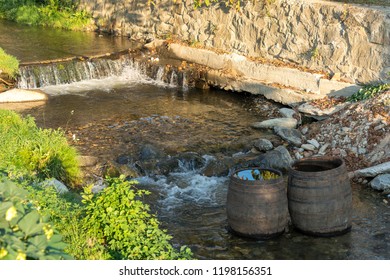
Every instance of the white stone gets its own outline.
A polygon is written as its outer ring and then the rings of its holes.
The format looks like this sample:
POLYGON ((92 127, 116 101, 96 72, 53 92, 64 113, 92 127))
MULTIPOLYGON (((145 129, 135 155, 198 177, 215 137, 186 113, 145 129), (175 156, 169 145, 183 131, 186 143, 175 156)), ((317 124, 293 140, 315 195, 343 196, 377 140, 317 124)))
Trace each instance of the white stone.
POLYGON ((295 158, 298 160, 302 159, 304 157, 298 152, 295 153, 295 158))
POLYGON ((280 108, 279 111, 283 117, 289 118, 293 118, 293 117, 296 113, 293 109, 287 108, 280 108))
POLYGON ((302 148, 308 151, 315 151, 315 146, 314 146, 311 144, 302 144, 301 147, 302 148))
POLYGON ((367 168, 358 170, 355 173, 356 175, 364 177, 374 177, 380 174, 389 173, 390 173, 390 162, 386 162, 381 164, 367 168))
POLYGON ((319 142, 315 139, 311 139, 306 141, 308 142, 308 143, 312 145, 316 148, 318 149, 320 146, 319 142))
POLYGON ((297 120, 293 118, 274 118, 276 119, 271 119, 260 122, 259 122, 252 124, 252 127, 255 128, 272 128, 276 127, 295 128, 297 125, 297 120))
POLYGON ((39 91, 20 89, 12 89, 7 91, 0 93, 0 103, 8 103, 25 102, 38 101, 47 100, 48 96, 44 93, 39 91))
POLYGON ((348 102, 344 102, 346 103, 341 103, 333 107, 331 107, 327 109, 321 109, 309 103, 305 103, 301 105, 297 108, 299 112, 307 114, 314 116, 328 116, 333 114, 339 111, 345 107, 349 104, 351 104, 348 102))
POLYGON ((309 128, 306 126, 301 129, 302 134, 304 134, 304 135, 308 133, 309 128))
POLYGON ((61 194, 66 193, 69 191, 66 185, 65 185, 61 182, 55 178, 50 178, 52 179, 47 179, 41 183, 41 186, 46 187, 53 187, 55 188, 57 192, 61 194))
POLYGON ((325 152, 330 145, 330 143, 325 143, 319 150, 319 154, 325 154, 325 152))
POLYGON ((382 191, 390 189, 390 174, 381 174, 383 175, 379 175, 373 179, 370 183, 370 185, 373 189, 382 191))

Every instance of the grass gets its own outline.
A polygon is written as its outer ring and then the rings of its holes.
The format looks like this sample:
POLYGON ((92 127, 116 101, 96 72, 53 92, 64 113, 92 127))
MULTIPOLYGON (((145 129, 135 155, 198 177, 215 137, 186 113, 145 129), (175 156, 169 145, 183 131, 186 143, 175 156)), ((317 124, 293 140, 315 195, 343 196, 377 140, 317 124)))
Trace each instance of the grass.
POLYGON ((24 119, 14 112, 6 110, 0 110, 0 170, 4 171, 12 178, 37 178, 42 180, 48 178, 56 178, 71 187, 77 186, 80 182, 80 172, 77 159, 77 153, 74 147, 69 146, 66 139, 61 130, 41 129, 36 126, 33 118, 29 117, 24 119))
POLYGON ((19 61, 14 57, 8 54, 0 47, 0 74, 2 73, 7 75, 9 78, 14 79, 18 73, 19 65, 19 61))
POLYGON ((0 0, 0 18, 15 21, 22 24, 43 26, 66 29, 69 30, 83 30, 90 29, 93 24, 91 15, 84 11, 77 10, 71 1, 45 1, 23 0, 17 0, 13 1, 5 0, 0 0))

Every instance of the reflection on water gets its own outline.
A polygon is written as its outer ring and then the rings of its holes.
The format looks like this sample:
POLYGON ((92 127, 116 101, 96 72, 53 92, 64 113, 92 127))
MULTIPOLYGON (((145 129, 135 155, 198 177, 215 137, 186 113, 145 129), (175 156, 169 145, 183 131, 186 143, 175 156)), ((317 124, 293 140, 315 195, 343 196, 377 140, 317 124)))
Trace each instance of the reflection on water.
POLYGON ((38 27, 23 25, 8 21, 0 20, 0 46, 8 53, 15 56, 22 62, 30 62, 78 56, 89 56, 119 51, 130 48, 135 46, 135 43, 130 41, 126 38, 109 36, 99 37, 99 35, 93 32, 85 32, 69 31, 58 29, 38 27))

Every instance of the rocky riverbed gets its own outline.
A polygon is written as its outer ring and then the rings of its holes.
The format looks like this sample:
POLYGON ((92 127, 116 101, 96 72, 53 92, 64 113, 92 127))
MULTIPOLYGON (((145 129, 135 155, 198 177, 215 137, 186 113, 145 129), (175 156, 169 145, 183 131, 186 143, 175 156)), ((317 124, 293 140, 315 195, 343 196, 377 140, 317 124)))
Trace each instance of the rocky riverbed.
POLYGON ((292 157, 296 160, 308 157, 319 156, 337 156, 343 158, 348 168, 350 177, 357 183, 366 184, 386 195, 387 203, 390 190, 390 114, 390 91, 386 91, 371 99, 358 102, 346 102, 345 98, 327 98, 302 104, 293 110, 285 109, 280 110, 280 118, 273 119, 253 124, 255 128, 272 128, 275 134, 279 135, 287 146, 292 157), (311 122, 304 121, 309 117, 317 121, 311 122))
POLYGON ((230 137, 226 143, 216 141, 195 133, 186 139, 182 139, 180 145, 175 143, 176 135, 185 133, 188 128, 203 125, 181 117, 153 116, 130 122, 119 120, 113 123, 112 120, 103 121, 99 124, 92 124, 74 129, 72 137, 80 137, 76 144, 83 154, 89 154, 98 158, 91 163, 90 158, 83 158, 83 164, 88 171, 98 177, 108 174, 124 173, 130 177, 143 176, 147 174, 165 175, 178 170, 180 163, 186 162, 201 170, 202 174, 208 176, 226 176, 234 168, 252 165, 277 168, 286 171, 295 160, 316 156, 338 156, 344 159, 351 178, 355 183, 370 186, 384 194, 384 202, 388 204, 390 188, 389 178, 390 146, 390 90, 368 100, 351 103, 342 98, 327 98, 307 103, 294 108, 284 107, 260 97, 255 98, 255 106, 250 109, 261 113, 267 120, 255 123, 242 134, 230 137), (142 143, 145 137, 160 138, 162 146, 154 146, 149 144, 133 146, 128 143, 142 143), (251 133, 259 130, 268 133, 266 138, 257 138, 251 133), (360 172, 360 170, 380 165, 374 172, 360 172), (109 129, 111 134, 106 136, 98 132, 109 129), (199 143, 208 149, 196 150, 199 143), (213 155, 206 160, 201 157, 205 154, 213 155))

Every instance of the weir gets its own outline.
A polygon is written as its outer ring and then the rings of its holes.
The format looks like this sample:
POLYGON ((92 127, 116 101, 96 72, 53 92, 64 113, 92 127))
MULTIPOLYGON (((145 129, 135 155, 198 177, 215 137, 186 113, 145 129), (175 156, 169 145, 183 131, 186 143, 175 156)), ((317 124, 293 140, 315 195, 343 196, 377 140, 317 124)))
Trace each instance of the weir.
POLYGON ((161 64, 142 54, 138 56, 128 52, 127 53, 121 52, 122 53, 89 58, 78 57, 64 60, 58 60, 38 62, 22 64, 19 70, 18 87, 24 89, 36 89, 50 86, 67 84, 90 80, 99 80, 111 77, 120 77, 125 78, 129 71, 127 70, 132 70, 148 78, 164 83, 168 85, 183 88, 187 88, 189 79, 186 75, 190 75, 187 70, 181 71, 177 67, 172 65, 174 61, 170 64, 161 64))

